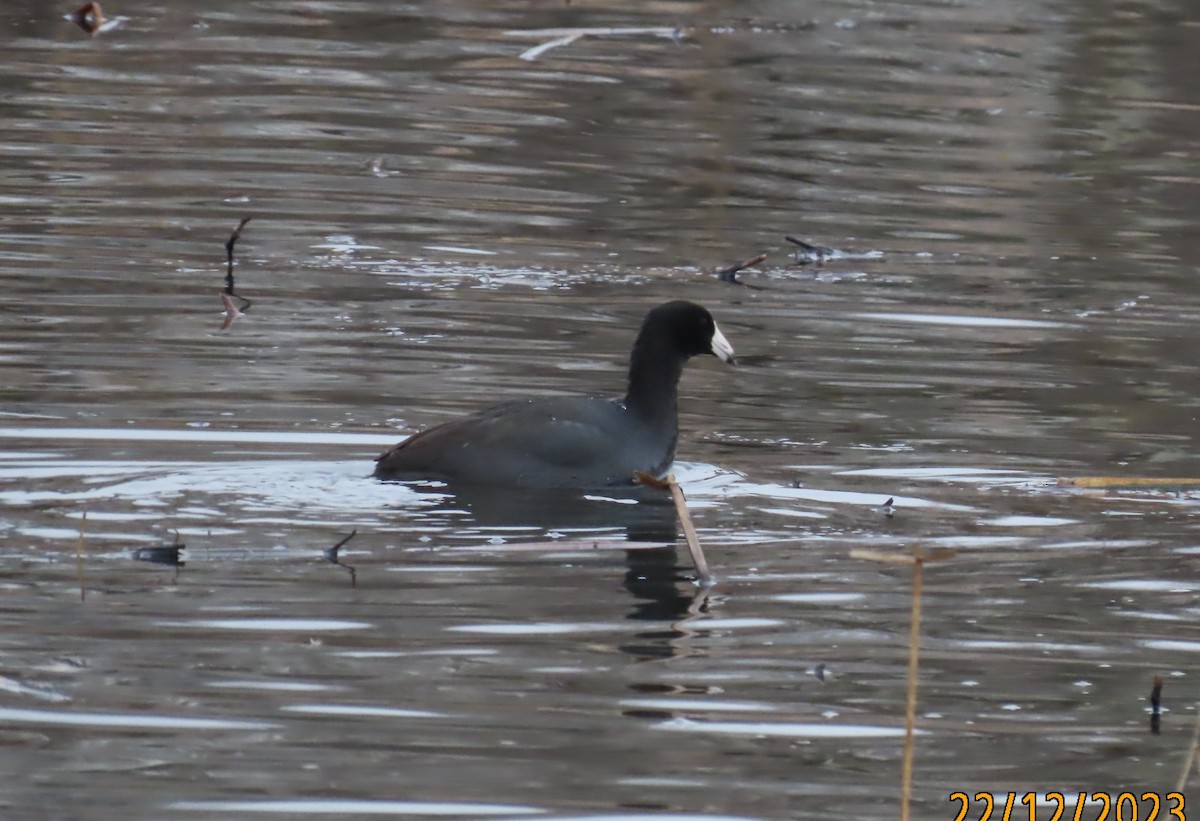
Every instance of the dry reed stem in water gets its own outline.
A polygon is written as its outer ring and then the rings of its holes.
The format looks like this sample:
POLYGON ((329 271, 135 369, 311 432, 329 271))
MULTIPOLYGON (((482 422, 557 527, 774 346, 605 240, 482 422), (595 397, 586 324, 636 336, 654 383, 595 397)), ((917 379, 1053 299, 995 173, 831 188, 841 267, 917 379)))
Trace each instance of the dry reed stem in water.
POLYGON ((673 474, 668 474, 667 481, 676 509, 678 517, 697 571, 698 579, 702 585, 707 585, 713 581, 695 529, 688 511, 685 497, 673 474))
POLYGON ((1176 791, 1182 791, 1186 783, 1190 773, 1200 745, 1200 704, 1197 707, 1197 717, 1191 743, 1176 787, 1176 791))
POLYGON ((905 735, 902 769, 901 821, 909 821, 913 763, 915 749, 914 740, 914 730, 918 683, 921 606, 924 556, 919 544, 913 551, 913 569, 911 617, 906 706, 905 735))

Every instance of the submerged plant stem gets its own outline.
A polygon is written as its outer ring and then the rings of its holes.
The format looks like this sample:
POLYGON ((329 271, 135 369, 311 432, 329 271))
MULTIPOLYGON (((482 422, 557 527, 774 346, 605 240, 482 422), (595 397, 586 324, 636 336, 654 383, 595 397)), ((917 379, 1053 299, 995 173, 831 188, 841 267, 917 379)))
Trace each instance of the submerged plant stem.
POLYGON ((712 585, 713 581, 695 529, 688 511, 685 497, 673 474, 667 476, 667 482, 675 505, 680 524, 682 528, 697 571, 698 580, 702 586, 712 585))

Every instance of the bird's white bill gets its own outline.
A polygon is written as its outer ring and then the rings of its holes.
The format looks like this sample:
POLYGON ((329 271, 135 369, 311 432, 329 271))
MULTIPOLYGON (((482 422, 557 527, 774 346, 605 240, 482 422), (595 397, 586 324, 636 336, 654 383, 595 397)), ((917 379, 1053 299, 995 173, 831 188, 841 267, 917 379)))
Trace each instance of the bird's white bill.
POLYGON ((734 359, 734 349, 720 330, 714 323, 713 333, 711 343, 711 349, 712 353, 724 362, 732 362, 734 359))

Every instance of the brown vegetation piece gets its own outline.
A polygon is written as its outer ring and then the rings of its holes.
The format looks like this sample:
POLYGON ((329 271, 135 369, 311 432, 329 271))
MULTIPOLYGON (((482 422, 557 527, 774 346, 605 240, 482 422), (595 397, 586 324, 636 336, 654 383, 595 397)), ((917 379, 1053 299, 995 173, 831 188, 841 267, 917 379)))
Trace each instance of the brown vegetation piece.
POLYGON ((1058 478, 1055 483, 1061 487, 1070 487, 1094 489, 1154 488, 1196 487, 1200 485, 1200 478, 1194 477, 1168 477, 1164 478, 1148 477, 1125 477, 1094 476, 1090 477, 1058 478))
POLYGON ((82 30, 91 35, 95 34, 105 25, 105 18, 100 4, 95 2, 89 2, 76 10, 70 15, 70 19, 79 26, 82 30))
POLYGON ((686 499, 673 474, 668 474, 664 480, 638 470, 633 476, 636 482, 652 488, 669 490, 697 572, 697 580, 702 587, 710 586, 715 582, 710 572, 686 504, 686 499))

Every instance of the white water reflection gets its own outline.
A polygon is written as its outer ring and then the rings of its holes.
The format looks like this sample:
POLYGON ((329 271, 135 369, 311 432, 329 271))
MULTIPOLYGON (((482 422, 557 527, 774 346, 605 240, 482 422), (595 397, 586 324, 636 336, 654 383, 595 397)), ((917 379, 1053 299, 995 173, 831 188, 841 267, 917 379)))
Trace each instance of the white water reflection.
POLYGON ((455 632, 508 636, 543 636, 617 632, 621 629, 621 625, 606 623, 522 623, 520 624, 484 624, 452 626, 446 629, 455 632))
POLYGON ((433 711, 350 704, 299 704, 280 707, 283 711, 293 713, 351 717, 380 718, 433 718, 444 717, 446 714, 433 711))
POLYGON ((388 800, 384 799, 331 799, 314 797, 289 799, 187 801, 177 801, 165 805, 170 810, 209 813, 231 813, 272 814, 288 816, 303 815, 382 815, 406 817, 498 817, 543 814, 545 810, 528 806, 457 802, 388 800))
POLYGON ((279 726, 271 722, 161 715, 91 712, 71 710, 41 710, 20 708, 0 707, 0 721, 10 722, 18 724, 59 725, 81 727, 170 730, 263 730, 279 726))
POLYGON ((855 313, 851 318, 890 322, 987 328, 1038 329, 1053 329, 1079 327, 1077 324, 1054 321, 1001 317, 937 314, 893 313, 855 313))
POLYGON ((633 709, 690 712, 771 712, 779 709, 777 705, 766 702, 742 702, 723 700, 718 698, 708 699, 668 698, 641 698, 639 699, 625 699, 619 702, 622 707, 633 709))
POLYGON ((260 632, 330 632, 373 629, 375 625, 365 622, 342 620, 306 618, 287 619, 266 617, 258 618, 198 619, 182 621, 160 621, 158 626, 167 627, 194 628, 220 630, 260 632))
POLYGON ((0 438, 17 439, 32 441, 125 441, 148 442, 272 444, 318 445, 374 445, 382 448, 394 444, 403 438, 404 434, 371 434, 269 431, 187 430, 131 428, 96 428, 0 427, 0 438))
MULTIPOLYGON (((677 718, 655 725, 659 729, 675 732, 702 733, 769 738, 774 737, 809 739, 857 739, 880 738, 903 738, 905 734, 903 727, 890 727, 870 725, 801 722, 746 722, 698 721, 685 718, 677 718)), ((916 730, 915 735, 926 735, 925 731, 916 730)))

